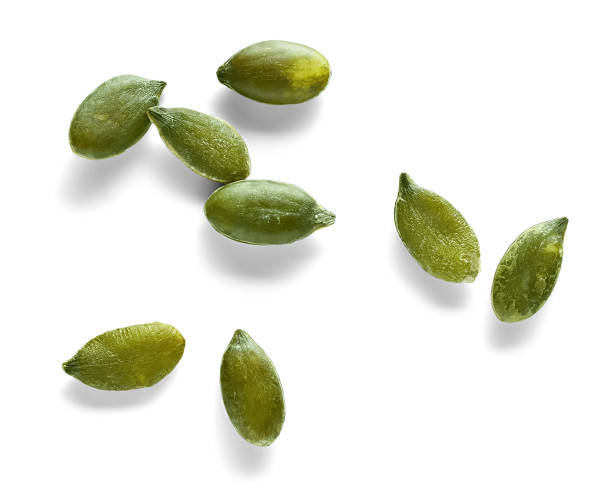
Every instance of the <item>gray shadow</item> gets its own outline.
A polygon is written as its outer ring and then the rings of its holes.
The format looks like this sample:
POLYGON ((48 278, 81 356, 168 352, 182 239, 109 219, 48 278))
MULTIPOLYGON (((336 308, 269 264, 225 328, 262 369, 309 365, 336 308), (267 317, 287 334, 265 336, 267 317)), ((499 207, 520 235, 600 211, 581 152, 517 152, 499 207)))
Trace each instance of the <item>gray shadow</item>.
POLYGON ((443 280, 436 278, 427 273, 417 262, 408 251, 399 238, 394 238, 393 251, 397 269, 403 275, 410 286, 427 297, 431 302, 440 307, 450 309, 455 309, 463 307, 467 305, 469 298, 469 289, 472 284, 456 283, 447 282, 443 280))
POLYGON ((318 254, 319 250, 315 235, 291 244, 262 246, 256 245, 244 244, 230 239, 217 232, 205 221, 205 226, 201 231, 202 238, 201 249, 206 259, 222 269, 224 273, 238 276, 242 278, 261 279, 277 278, 287 276, 301 269, 305 261, 311 260, 318 254))
POLYGON ((83 408, 96 409, 117 409, 141 406, 147 404, 152 401, 161 393, 166 389, 173 374, 171 373, 158 383, 151 387, 125 391, 111 391, 99 390, 88 386, 73 378, 66 383, 63 391, 64 397, 75 405, 83 408))
POLYGON ((229 89, 225 88, 219 90, 213 102, 213 111, 217 115, 230 123, 240 132, 289 133, 306 127, 316 119, 321 110, 321 98, 318 97, 303 103, 292 105, 272 105, 258 102, 245 97, 229 89))
POLYGON ((225 410, 220 392, 219 393, 216 406, 218 438, 225 457, 227 462, 231 464, 237 472, 244 474, 255 474, 264 470, 269 466, 273 452, 273 446, 265 447, 260 447, 250 444, 241 437, 234 428, 225 410))
POLYGON ((112 189, 141 158, 147 151, 142 141, 120 155, 106 159, 96 160, 85 159, 74 155, 69 164, 69 177, 64 189, 66 198, 76 204, 90 203, 96 201, 112 189))
POLYGON ((201 176, 192 171, 167 149, 160 148, 150 148, 150 151, 145 159, 146 161, 142 167, 153 172, 162 184, 178 192, 179 194, 187 196, 203 205, 206 200, 222 183, 215 182, 201 176))
POLYGON ((70 163, 70 170, 67 183, 65 187, 65 196, 71 202, 78 205, 97 202, 103 197, 109 195, 111 191, 119 185, 121 178, 136 169, 142 174, 152 174, 166 187, 203 204, 210 194, 221 185, 196 174, 192 171, 162 145, 156 146, 148 144, 143 140, 119 156, 101 160, 89 160, 74 156, 70 163))
POLYGON ((492 347, 499 350, 512 350, 526 344, 531 341, 537 328, 541 323, 542 312, 540 311, 533 316, 525 320, 510 323, 499 321, 491 309, 488 314, 487 331, 489 334, 489 340, 492 347))

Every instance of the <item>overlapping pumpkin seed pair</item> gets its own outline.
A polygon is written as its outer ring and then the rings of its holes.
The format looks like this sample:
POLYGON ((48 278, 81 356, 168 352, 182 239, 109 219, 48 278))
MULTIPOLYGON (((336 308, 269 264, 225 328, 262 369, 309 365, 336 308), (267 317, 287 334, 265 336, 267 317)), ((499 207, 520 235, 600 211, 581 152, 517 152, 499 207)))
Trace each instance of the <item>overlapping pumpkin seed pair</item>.
MULTIPOLYGON (((148 324, 136 325, 106 332, 90 340, 69 360, 63 364, 64 371, 87 385, 100 390, 123 391, 152 386, 160 381, 173 370, 183 356, 185 340, 178 330, 170 325, 156 322, 148 324)), ((270 445, 280 433, 285 418, 284 397, 280 379, 272 362, 260 346, 244 330, 237 330, 223 355, 220 372, 220 380, 223 401, 230 420, 237 431, 244 439, 255 445, 262 446, 270 445)))
POLYGON ((161 93, 165 86, 165 82, 155 81, 132 75, 122 75, 106 81, 93 91, 79 106, 72 120, 69 135, 70 145, 75 153, 86 158, 101 159, 120 154, 140 140, 153 122, 158 127, 161 138, 170 150, 191 169, 198 174, 220 182, 229 182, 246 178, 250 171, 250 159, 245 142, 235 129, 225 121, 195 111, 182 108, 162 108, 158 106, 161 93))
MULTIPOLYGON (((415 184, 407 174, 401 173, 399 183, 399 190, 395 205, 395 224, 401 240, 423 269, 435 277, 451 282, 473 282, 480 270, 480 249, 476 235, 462 215, 444 198, 415 184)), ((542 307, 552 292, 560 271, 563 251, 563 240, 568 221, 566 217, 538 224, 526 230, 509 247, 499 264, 494 277, 491 295, 493 309, 497 317, 503 322, 513 322, 529 318, 542 307)))

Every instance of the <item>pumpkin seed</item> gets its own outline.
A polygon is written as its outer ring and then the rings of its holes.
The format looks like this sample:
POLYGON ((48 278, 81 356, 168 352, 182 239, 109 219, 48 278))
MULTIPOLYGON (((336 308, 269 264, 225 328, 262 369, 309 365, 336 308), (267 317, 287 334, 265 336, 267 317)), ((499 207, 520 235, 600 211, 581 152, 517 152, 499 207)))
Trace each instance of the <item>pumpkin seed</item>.
POLYGON ((245 180, 223 186, 215 191, 206 202, 204 210, 207 218, 215 230, 229 238, 240 242, 259 245, 287 244, 306 237, 316 230, 334 224, 335 215, 318 205, 316 201, 302 189, 291 184, 265 180, 245 180))
POLYGON ((166 84, 165 82, 145 79, 134 75, 121 75, 106 81, 94 90, 78 107, 72 119, 69 134, 69 142, 74 153, 88 159, 100 159, 118 155, 139 141, 151 126, 146 114, 147 109, 158 104, 160 96, 166 84))
POLYGON ((400 238, 411 254, 425 271, 438 278, 451 282, 473 282, 480 270, 480 252, 478 240, 472 229, 461 214, 446 200, 438 195, 416 185, 405 172, 400 175, 398 196, 395 205, 395 224, 400 238))
POLYGON ((220 379, 223 402, 228 415, 237 432, 247 441, 258 446, 268 446, 277 438, 280 433, 285 417, 284 397, 280 380, 272 362, 260 346, 243 330, 236 330, 223 356, 220 372, 220 379))
POLYGON ((568 222, 567 218, 563 217, 534 225, 519 235, 506 251, 495 272, 491 293, 493 309, 499 320, 506 322, 516 322, 530 317, 542 307, 552 292, 557 280, 562 262, 564 237, 568 222))
POLYGON ((157 322, 121 328, 106 332, 90 340, 69 360, 63 364, 64 371, 89 386, 103 390, 127 390, 151 386, 157 383, 172 371, 183 355, 185 341, 179 331, 170 325, 157 322))
POLYGON ((170 151, 174 154, 194 172, 215 181, 226 183, 243 179, 249 176, 250 169, 250 160, 248 150, 244 141, 237 131, 229 124, 222 120, 193 110, 182 108, 169 108, 153 107, 147 112, 151 121, 157 126, 160 136, 170 151))
POLYGON ((251 99, 270 104, 294 104, 303 102, 313 98, 323 91, 327 85, 331 73, 328 61, 322 54, 307 46, 290 42, 273 40, 253 44, 237 52, 217 70, 217 77, 222 84, 251 99))

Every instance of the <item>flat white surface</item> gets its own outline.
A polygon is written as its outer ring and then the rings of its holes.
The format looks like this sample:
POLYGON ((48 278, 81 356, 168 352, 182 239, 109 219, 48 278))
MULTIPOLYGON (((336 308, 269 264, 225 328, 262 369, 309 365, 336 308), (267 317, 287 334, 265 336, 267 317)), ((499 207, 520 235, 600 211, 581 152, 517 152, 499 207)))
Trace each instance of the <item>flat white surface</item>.
POLYGON ((609 322, 611 145, 612 127, 611 5, 608 1, 519 0, 515 1, 330 2, 14 2, 2 8, 2 177, 0 199, 2 218, 2 332, 1 498, 14 500, 369 499, 540 501, 611 500, 612 434, 612 335, 609 322), (215 184, 193 174, 165 149, 154 128, 129 152, 110 160, 88 161, 72 155, 66 137, 72 114, 83 98, 103 80, 126 72, 168 82, 161 105, 193 108, 229 120, 246 139, 252 158, 252 177, 297 183, 338 216, 336 224, 294 245, 271 248, 240 245, 214 233, 201 210, 215 184), (403 247, 392 224, 398 177, 402 171, 452 202, 468 219, 481 241, 482 271, 474 284, 450 285, 425 275, 403 247), (174 324, 187 338, 185 355, 173 374, 154 388, 123 393, 99 392, 64 375, 60 365, 90 338, 106 330, 156 320, 174 324), (246 100, 217 83, 215 69, 239 48, 265 39, 284 39, 308 44, 324 53, 332 65, 333 78, 321 97, 299 106, 273 107, 246 100), (245 328, 274 360, 285 390, 287 417, 281 436, 269 449, 257 449, 239 439, 223 411, 218 382, 220 358, 235 328, 245 328), (490 308, 489 291, 495 267, 511 241, 530 225, 562 215, 569 218, 562 272, 549 302, 534 318, 516 325, 499 324, 490 308))

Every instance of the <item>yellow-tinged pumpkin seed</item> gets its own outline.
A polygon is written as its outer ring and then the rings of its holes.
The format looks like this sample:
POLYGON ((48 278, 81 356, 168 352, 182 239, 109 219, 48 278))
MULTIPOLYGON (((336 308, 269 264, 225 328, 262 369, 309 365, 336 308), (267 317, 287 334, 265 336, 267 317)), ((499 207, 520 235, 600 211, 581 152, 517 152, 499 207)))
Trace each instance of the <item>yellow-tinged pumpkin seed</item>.
POLYGON ((190 109, 153 107, 148 112, 150 120, 157 126, 160 136, 170 151, 194 172, 215 181, 227 183, 247 178, 250 172, 250 159, 247 147, 243 139, 235 129, 228 123, 222 120, 190 109))
POLYGON ((506 251, 499 264, 495 273, 491 292, 493 309, 499 320, 506 322, 516 322, 530 317, 542 307, 554 289, 562 264, 564 237, 568 222, 567 218, 563 217, 534 225, 519 235, 506 251))
POLYGON ((415 184, 407 174, 403 173, 400 176, 398 196, 395 205, 395 224, 400 238, 411 254, 425 271, 438 278, 451 282, 473 282, 480 270, 480 252, 478 240, 474 232, 462 215, 444 198, 415 184))
POLYGON ((170 325, 156 322, 121 328, 106 332, 90 340, 69 360, 63 364, 64 371, 89 386, 103 390, 127 390, 151 386, 157 383, 173 370, 183 355, 185 340, 178 330, 170 325))
POLYGON ((228 415, 237 432, 247 441, 258 446, 268 446, 277 438, 281 431, 285 417, 284 395, 280 380, 273 363, 260 346, 243 330, 236 330, 223 356, 220 372, 220 379, 223 402, 228 415))
POLYGON ((215 191, 206 202, 204 210, 207 218, 215 230, 229 238, 245 243, 263 245, 287 244, 306 237, 316 230, 334 224, 335 215, 318 205, 316 201, 302 189, 291 184, 265 180, 243 180, 223 186, 215 191))
POLYGON ((291 42, 272 40, 253 44, 237 52, 217 70, 218 81, 248 98, 270 104, 296 104, 312 99, 324 90, 329 80, 331 73, 328 61, 322 54, 307 46, 291 42))
POLYGON ((146 113, 147 109, 158 104, 160 96, 166 84, 166 82, 151 80, 132 75, 121 75, 108 80, 95 89, 79 106, 72 119, 69 134, 69 141, 73 152, 80 156, 91 159, 101 159, 118 155, 139 141, 151 126, 146 113))

